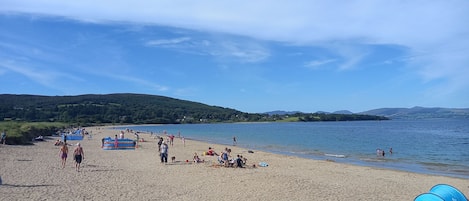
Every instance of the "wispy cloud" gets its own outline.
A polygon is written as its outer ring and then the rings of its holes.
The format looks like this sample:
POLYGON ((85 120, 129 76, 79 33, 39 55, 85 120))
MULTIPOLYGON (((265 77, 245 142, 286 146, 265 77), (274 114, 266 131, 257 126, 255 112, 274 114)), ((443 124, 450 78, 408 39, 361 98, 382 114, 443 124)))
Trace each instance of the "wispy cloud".
POLYGON ((141 78, 123 75, 115 74, 104 74, 106 75, 101 75, 103 76, 112 78, 117 80, 122 81, 129 84, 135 84, 140 86, 141 87, 149 87, 147 88, 151 90, 149 91, 161 92, 168 91, 169 89, 169 87, 154 83, 154 82, 146 80, 141 78))
POLYGON ((249 42, 232 42, 226 41, 222 42, 214 48, 210 50, 211 54, 214 55, 219 56, 223 58, 233 58, 238 59, 243 62, 258 62, 264 60, 270 56, 269 50, 255 43, 249 42))
POLYGON ((188 41, 192 40, 191 39, 190 37, 181 37, 179 38, 163 39, 155 40, 151 40, 146 42, 146 45, 149 46, 169 46, 179 44, 188 41))
POLYGON ((56 71, 47 70, 39 67, 37 68, 32 67, 10 61, 4 61, 0 63, 0 67, 7 69, 9 71, 20 74, 28 78, 32 81, 52 89, 63 90, 61 82, 65 80, 84 81, 80 77, 65 73, 56 71))
MULTIPOLYGON (((243 40, 239 40, 232 36, 223 38, 223 40, 216 38, 211 38, 210 36, 206 36, 207 38, 196 39, 188 37, 181 37, 165 39, 150 40, 144 43, 147 46, 152 47, 169 48, 178 51, 199 55, 205 55, 212 56, 221 60, 228 59, 234 61, 251 63, 261 61, 269 57, 269 50, 256 42, 243 40)), ((190 34, 186 32, 183 34, 190 34)))
POLYGON ((325 65, 336 61, 336 59, 324 59, 322 60, 315 60, 307 62, 304 66, 310 69, 318 69, 325 65))

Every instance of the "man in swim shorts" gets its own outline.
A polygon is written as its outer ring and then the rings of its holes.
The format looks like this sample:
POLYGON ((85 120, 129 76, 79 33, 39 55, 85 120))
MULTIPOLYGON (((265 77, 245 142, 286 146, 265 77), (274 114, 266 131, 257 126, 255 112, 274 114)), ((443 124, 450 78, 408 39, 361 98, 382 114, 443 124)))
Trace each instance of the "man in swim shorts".
POLYGON ((79 173, 80 165, 81 163, 84 158, 84 154, 83 149, 80 144, 81 143, 77 143, 77 146, 74 151, 74 156, 76 168, 76 172, 77 170, 79 173))

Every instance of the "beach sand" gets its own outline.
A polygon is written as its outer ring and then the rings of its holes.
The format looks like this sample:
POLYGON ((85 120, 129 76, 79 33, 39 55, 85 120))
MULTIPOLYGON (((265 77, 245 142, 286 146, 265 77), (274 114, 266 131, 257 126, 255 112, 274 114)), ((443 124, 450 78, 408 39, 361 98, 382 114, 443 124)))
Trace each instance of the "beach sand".
MULTIPOLYGON (((136 150, 101 150, 101 138, 118 134, 118 130, 91 128, 85 128, 93 133, 92 138, 80 141, 85 153, 85 157, 80 173, 75 170, 74 162, 70 153, 65 168, 61 169, 61 161, 59 157, 59 147, 52 145, 58 137, 49 139, 31 146, 22 146, 0 145, 0 174, 2 181, 0 188, 0 200, 163 200, 332 200, 389 200, 398 201, 413 200, 418 195, 429 191, 432 186, 442 183, 451 185, 457 188, 467 196, 469 192, 469 181, 465 179, 421 174, 337 163, 332 161, 312 160, 257 151, 250 153, 245 149, 234 146, 228 146, 232 151, 232 155, 240 154, 247 158, 247 164, 251 166, 260 162, 269 163, 268 167, 229 168, 217 166, 217 157, 201 155, 209 146, 220 152, 227 146, 190 140, 186 140, 185 147, 179 138, 175 138, 173 146, 169 146, 169 156, 176 156, 174 164, 170 157, 167 164, 161 164, 156 146, 156 140, 147 133, 141 133, 140 137, 145 139, 136 150), (195 151, 203 159, 204 163, 192 164, 192 158, 195 151)), ((126 133, 126 137, 134 138, 133 134, 126 133)), ((76 144, 77 140, 68 142, 76 144)), ((69 148, 71 153, 75 146, 69 148)))

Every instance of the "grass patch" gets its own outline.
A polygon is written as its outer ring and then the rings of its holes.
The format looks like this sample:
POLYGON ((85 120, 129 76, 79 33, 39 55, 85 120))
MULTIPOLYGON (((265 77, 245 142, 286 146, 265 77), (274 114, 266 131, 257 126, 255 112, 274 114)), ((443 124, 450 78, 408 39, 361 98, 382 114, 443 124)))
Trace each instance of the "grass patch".
POLYGON ((299 117, 287 117, 289 118, 280 119, 282 120, 277 120, 277 122, 298 122, 299 121, 299 117))
POLYGON ((40 135, 45 136, 50 136, 54 134, 58 131, 69 127, 69 124, 56 122, 26 122, 8 121, 6 122, 0 122, 0 130, 2 133, 4 130, 7 134, 7 138, 6 143, 12 145, 25 145, 32 144, 32 139, 40 135))

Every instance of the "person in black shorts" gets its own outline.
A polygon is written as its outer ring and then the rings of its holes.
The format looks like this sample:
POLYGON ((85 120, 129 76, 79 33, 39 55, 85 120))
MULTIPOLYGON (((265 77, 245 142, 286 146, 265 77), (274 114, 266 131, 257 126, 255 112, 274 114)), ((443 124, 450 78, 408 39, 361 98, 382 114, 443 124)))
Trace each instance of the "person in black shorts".
POLYGON ((81 143, 77 143, 77 146, 74 151, 74 158, 76 167, 76 171, 80 172, 79 171, 81 163, 84 158, 84 154, 83 149, 80 144, 81 143))

